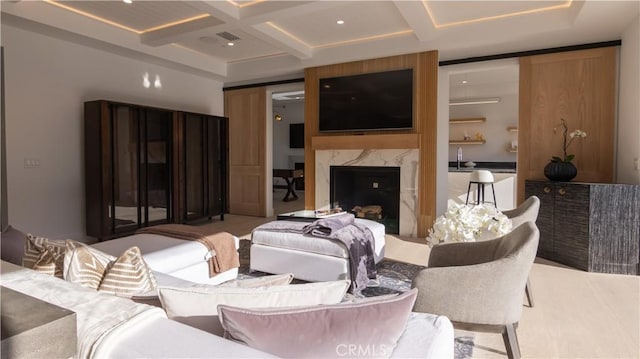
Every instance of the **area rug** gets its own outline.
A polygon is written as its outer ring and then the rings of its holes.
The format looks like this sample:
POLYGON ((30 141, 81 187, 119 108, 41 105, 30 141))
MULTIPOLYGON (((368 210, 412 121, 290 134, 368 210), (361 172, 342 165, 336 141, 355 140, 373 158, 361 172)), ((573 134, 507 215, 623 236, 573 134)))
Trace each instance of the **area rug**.
MULTIPOLYGON (((377 266, 378 277, 376 281, 370 282, 368 286, 362 293, 365 297, 371 297, 388 294, 399 293, 409 290, 413 279, 419 271, 426 267, 413 264, 396 261, 384 258, 377 266)), ((267 274, 260 272, 249 272, 250 254, 250 249, 251 241, 241 239, 239 253, 240 258, 239 279, 261 276, 267 274)), ((455 359, 463 359, 473 357, 474 338, 468 334, 463 336, 456 336, 454 344, 454 355, 455 359)), ((304 281, 294 280, 294 283, 304 283, 304 281)))

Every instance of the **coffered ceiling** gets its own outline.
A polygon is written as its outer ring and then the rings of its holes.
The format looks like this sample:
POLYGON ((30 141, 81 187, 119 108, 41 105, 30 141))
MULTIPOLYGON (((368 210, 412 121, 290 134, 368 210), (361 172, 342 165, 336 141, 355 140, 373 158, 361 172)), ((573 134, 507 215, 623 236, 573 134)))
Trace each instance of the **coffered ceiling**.
POLYGON ((243 1, 153 1, 133 0, 129 5, 121 0, 103 1, 23 1, 2 1, 2 22, 114 52, 189 71, 221 80, 228 84, 301 76, 304 68, 314 66, 437 49, 442 60, 620 39, 620 34, 640 12, 637 1, 362 1, 279 1, 265 0, 243 1))

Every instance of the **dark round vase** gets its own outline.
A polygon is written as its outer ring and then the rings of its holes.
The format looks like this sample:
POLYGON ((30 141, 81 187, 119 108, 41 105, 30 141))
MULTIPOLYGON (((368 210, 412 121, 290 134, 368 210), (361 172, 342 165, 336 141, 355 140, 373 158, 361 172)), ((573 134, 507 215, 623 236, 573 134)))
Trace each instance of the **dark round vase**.
POLYGON ((544 174, 549 180, 554 181, 562 181, 567 182, 576 177, 577 173, 577 168, 570 162, 549 162, 544 169, 544 174))

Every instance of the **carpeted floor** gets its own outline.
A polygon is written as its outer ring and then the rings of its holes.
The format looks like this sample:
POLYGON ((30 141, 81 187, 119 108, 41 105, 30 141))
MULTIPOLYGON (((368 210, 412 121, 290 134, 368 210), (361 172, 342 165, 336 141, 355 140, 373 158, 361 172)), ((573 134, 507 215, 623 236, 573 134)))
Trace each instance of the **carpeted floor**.
MULTIPOLYGON (((370 297, 387 294, 400 293, 410 289, 413 277, 420 271, 426 267, 413 264, 405 263, 384 258, 377 266, 378 274, 378 280, 372 283, 361 293, 366 297, 370 297)), ((251 241, 247 240, 241 240, 239 252, 240 259, 239 278, 245 278, 265 275, 265 273, 259 272, 249 272, 250 256, 250 249, 251 241)), ((473 349, 474 345, 473 336, 466 335, 455 337, 454 349, 455 359, 471 358, 473 355, 473 349)), ((293 281, 300 283, 304 281, 293 281)))

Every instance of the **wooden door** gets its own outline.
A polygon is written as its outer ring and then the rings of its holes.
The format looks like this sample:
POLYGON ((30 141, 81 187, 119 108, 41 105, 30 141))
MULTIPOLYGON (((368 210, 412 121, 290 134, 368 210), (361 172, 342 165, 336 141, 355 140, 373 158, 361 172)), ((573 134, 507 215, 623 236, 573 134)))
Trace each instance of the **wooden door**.
POLYGON ((562 157, 562 135, 560 120, 566 119, 570 132, 577 129, 585 131, 588 137, 573 142, 566 153, 575 155, 573 162, 579 171, 574 181, 589 182, 613 182, 615 111, 616 47, 603 48, 524 57, 520 59, 520 87, 518 173, 518 203, 524 200, 524 179, 544 179, 543 170, 553 155, 562 157))
POLYGON ((229 213, 243 215, 266 216, 266 177, 267 173, 266 166, 266 89, 262 87, 225 91, 225 115, 229 120, 229 213))

